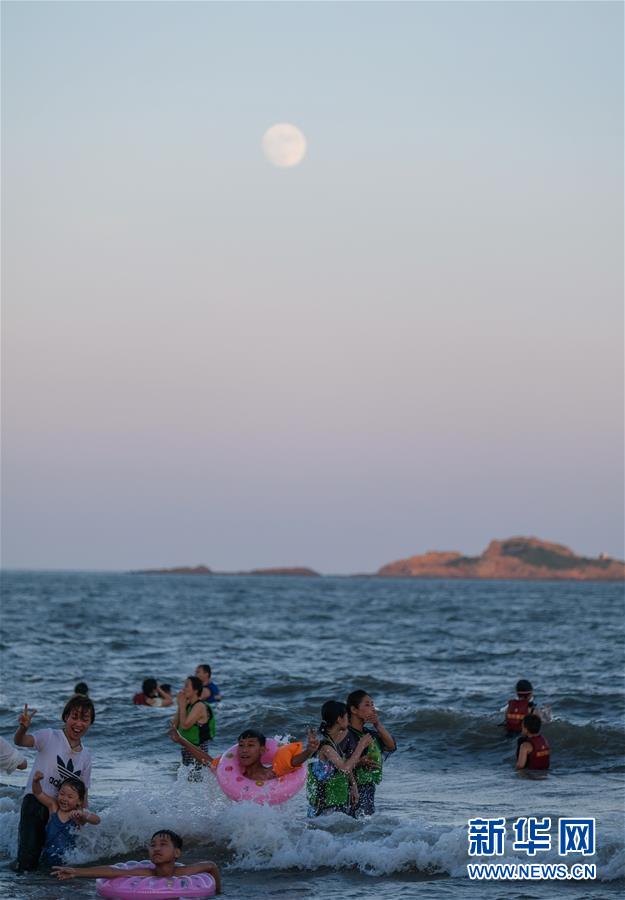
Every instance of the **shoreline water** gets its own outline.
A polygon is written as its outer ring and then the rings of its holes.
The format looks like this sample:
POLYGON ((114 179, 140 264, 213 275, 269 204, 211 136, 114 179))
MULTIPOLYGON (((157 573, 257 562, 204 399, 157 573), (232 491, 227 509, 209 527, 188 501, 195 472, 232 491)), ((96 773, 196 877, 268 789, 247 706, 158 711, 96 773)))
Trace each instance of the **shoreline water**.
MULTIPOLYGON (((82 831, 76 862, 140 858, 143 841, 164 821, 183 830, 190 860, 210 854, 223 866, 226 895, 315 896, 331 888, 349 897, 409 897, 416 887, 426 897, 501 896, 502 884, 470 883, 467 877, 467 817, 479 815, 597 815, 600 882, 506 886, 506 897, 615 896, 624 888, 625 858, 622 835, 623 796, 622 589, 614 584, 458 583, 325 579, 237 578, 152 580, 107 573, 14 573, 4 580, 3 694, 0 698, 0 734, 11 737, 20 704, 27 701, 39 709, 33 728, 57 727, 61 707, 76 679, 88 680, 98 716, 86 742, 94 754, 92 801, 104 823, 82 831), (264 809, 228 804, 209 779, 193 786, 178 770, 177 750, 165 735, 168 711, 133 708, 129 700, 144 676, 153 675, 176 684, 199 662, 209 661, 226 700, 218 710, 217 750, 230 745, 242 724, 255 724, 269 734, 301 733, 306 722, 316 722, 322 701, 362 686, 373 694, 385 722, 398 739, 398 752, 388 761, 374 817, 358 824, 337 815, 309 824, 301 794, 284 808, 264 809), (498 711, 517 677, 532 677, 540 702, 552 702, 556 720, 545 730, 553 749, 553 766, 548 778, 534 784, 513 771, 513 745, 497 730, 498 711)), ((0 887, 5 897, 93 897, 90 883, 56 884, 42 874, 18 879, 7 869, 16 838, 19 787, 25 776, 0 777, 0 887)))

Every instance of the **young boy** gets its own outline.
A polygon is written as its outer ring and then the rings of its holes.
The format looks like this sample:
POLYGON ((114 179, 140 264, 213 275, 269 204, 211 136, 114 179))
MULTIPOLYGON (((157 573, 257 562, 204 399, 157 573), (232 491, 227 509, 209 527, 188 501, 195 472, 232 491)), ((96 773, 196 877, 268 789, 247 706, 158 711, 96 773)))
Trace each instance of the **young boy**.
MULTIPOLYGON (((46 837, 46 828, 49 816, 48 808, 39 803, 33 792, 33 776, 36 771, 43 772, 42 789, 55 800, 60 786, 67 778, 79 778, 88 790, 91 776, 91 752, 82 745, 82 739, 95 720, 95 711, 92 701, 87 697, 75 694, 66 704, 62 712, 63 730, 43 729, 31 734, 27 733, 36 710, 29 711, 28 705, 24 706, 13 741, 17 746, 36 749, 37 753, 26 786, 20 816, 16 872, 36 869, 46 837)), ((87 807, 87 793, 83 801, 87 807)))
MULTIPOLYGON (((318 748, 319 742, 314 733, 309 732, 306 749, 300 741, 285 745, 277 751, 271 766, 264 766, 260 760, 265 750, 266 736, 255 729, 247 729, 238 736, 238 756, 242 772, 245 777, 255 781, 268 781, 286 774, 305 762, 318 748)), ((210 766, 214 771, 219 761, 219 757, 213 757, 187 741, 173 728, 170 732, 171 739, 187 749, 191 755, 204 765, 210 766)))
POLYGON ((199 678, 203 685, 203 689, 201 699, 210 703, 220 703, 222 698, 219 687, 212 680, 212 673, 210 665, 206 664, 201 664, 196 667, 195 676, 199 678))
POLYGON ((141 867, 130 869, 111 866, 79 867, 54 866, 51 872, 61 880, 65 880, 78 877, 87 878, 102 878, 107 879, 123 877, 159 877, 168 878, 207 873, 214 877, 216 894, 221 893, 221 881, 219 869, 213 861, 204 861, 188 865, 175 865, 182 852, 182 838, 175 832, 164 829, 155 832, 151 839, 149 847, 149 859, 155 868, 141 867))
POLYGON ((516 688, 517 697, 509 700, 506 711, 504 724, 509 735, 521 733, 523 717, 535 711, 535 705, 533 701, 533 688, 530 682, 524 679, 517 681, 516 688))
POLYGON ((544 736, 540 734, 541 720, 538 715, 531 713, 524 717, 521 730, 522 736, 518 739, 516 769, 547 770, 550 764, 550 748, 544 736))

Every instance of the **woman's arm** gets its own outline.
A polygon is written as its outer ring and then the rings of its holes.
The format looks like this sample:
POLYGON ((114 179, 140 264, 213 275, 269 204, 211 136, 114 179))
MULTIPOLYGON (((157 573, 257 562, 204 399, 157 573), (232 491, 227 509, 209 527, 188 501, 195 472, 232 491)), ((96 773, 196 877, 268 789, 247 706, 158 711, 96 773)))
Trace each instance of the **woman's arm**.
POLYGON ((31 724, 33 716, 37 713, 36 709, 29 712, 28 705, 25 703, 23 712, 20 715, 18 720, 19 724, 14 736, 14 743, 18 746, 33 748, 35 745, 35 740, 33 736, 26 733, 31 724))
POLYGON ((38 801, 48 808, 52 812, 57 812, 57 805, 54 799, 42 791, 41 783, 40 783, 44 776, 44 775, 41 771, 37 771, 33 776, 32 787, 32 791, 38 801))
POLYGON ((184 748, 200 762, 205 765, 212 767, 218 760, 218 758, 214 758, 209 754, 192 744, 180 735, 174 727, 169 732, 170 739, 184 748))
POLYGON ((376 729, 381 740, 384 746, 383 749, 387 752, 392 752, 396 750, 396 743, 393 737, 380 721, 379 719, 377 710, 374 711, 369 720, 370 724, 376 729))
POLYGON ((339 770, 349 774, 352 773, 362 754, 372 741, 371 735, 366 735, 359 740, 351 756, 347 760, 343 760, 339 754, 332 748, 327 745, 323 746, 320 752, 327 759, 339 770))
POLYGON ((83 867, 53 866, 51 872, 60 880, 65 880, 78 877, 91 878, 108 878, 129 877, 129 875, 145 877, 154 875, 154 869, 150 868, 136 868, 130 869, 111 866, 89 867, 83 867))
POLYGON ((173 705, 173 700, 171 696, 162 690, 161 686, 157 686, 157 691, 162 700, 162 706, 165 707, 173 705))

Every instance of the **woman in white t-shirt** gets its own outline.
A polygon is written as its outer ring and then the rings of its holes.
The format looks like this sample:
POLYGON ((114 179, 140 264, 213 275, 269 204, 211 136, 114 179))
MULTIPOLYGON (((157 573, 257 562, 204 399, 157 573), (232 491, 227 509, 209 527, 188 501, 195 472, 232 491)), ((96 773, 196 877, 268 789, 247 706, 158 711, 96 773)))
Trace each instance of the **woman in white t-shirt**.
POLYGON ((91 773, 91 752, 82 745, 82 739, 95 720, 95 710, 92 702, 87 696, 75 695, 67 703, 62 714, 63 730, 46 729, 27 734, 36 710, 29 711, 27 704, 19 718, 19 723, 13 742, 18 746, 37 749, 37 753, 27 783, 20 816, 16 870, 21 871, 36 869, 45 839, 47 822, 49 815, 47 807, 40 804, 32 792, 33 773, 39 771, 43 773, 42 788, 51 798, 56 798, 60 784, 68 778, 78 778, 89 788, 91 773))

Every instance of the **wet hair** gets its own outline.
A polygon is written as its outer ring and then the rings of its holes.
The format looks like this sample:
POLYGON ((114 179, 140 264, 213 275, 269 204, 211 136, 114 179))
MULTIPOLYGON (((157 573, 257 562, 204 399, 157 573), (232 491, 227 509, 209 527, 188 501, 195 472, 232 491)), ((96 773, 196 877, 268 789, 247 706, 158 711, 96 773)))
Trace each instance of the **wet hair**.
POLYGON ((516 687, 516 692, 519 694, 525 694, 532 693, 533 689, 532 684, 528 680, 522 679, 517 682, 516 687))
POLYGON ((351 712, 352 708, 357 708, 365 697, 370 696, 366 691, 362 690, 355 690, 348 695, 346 702, 347 712, 350 719, 351 719, 351 712))
POLYGON ((143 681, 142 686, 142 691, 145 695, 149 696, 153 694, 157 688, 157 683, 156 679, 152 678, 148 678, 143 681))
POLYGON ((164 836, 169 837, 173 845, 177 849, 182 850, 183 845, 183 841, 181 837, 175 832, 171 830, 167 829, 162 829, 155 832, 151 837, 150 841, 159 836, 164 836))
POLYGON ((74 688, 74 694, 88 696, 89 690, 87 683, 81 681, 76 684, 74 688))
POLYGON ((541 729, 541 720, 539 716, 533 713, 530 713, 523 718, 523 724, 529 732, 533 735, 538 734, 541 729))
POLYGON ((206 664, 199 664, 197 668, 202 669, 206 674, 210 679, 212 675, 212 671, 210 665, 206 664))
POLYGON ((65 723, 74 710, 87 710, 90 714, 92 724, 95 720, 95 709, 92 700, 88 697, 80 694, 76 694, 69 699, 64 708, 62 714, 62 719, 65 723))
POLYGON ((337 722, 338 718, 344 716, 347 712, 347 708, 345 704, 339 701, 329 700, 322 706, 321 713, 322 720, 319 729, 322 734, 327 734, 328 729, 337 722))
POLYGON ((193 689, 200 696, 204 688, 203 684, 199 678, 193 675, 189 675, 186 680, 190 682, 193 689))
POLYGON ((237 739, 239 741, 246 739, 257 739, 261 747, 264 747, 266 744, 266 736, 259 731, 255 729, 246 729, 241 733, 237 739))
POLYGON ((160 685, 162 691, 169 694, 171 693, 171 685, 167 683, 160 685))
POLYGON ((86 791, 85 784, 78 777, 71 777, 63 780, 59 786, 59 792, 63 787, 67 786, 71 787, 78 795, 80 802, 83 803, 85 798, 86 791))

